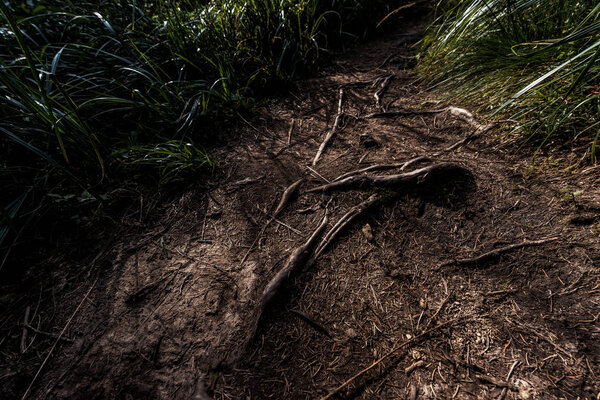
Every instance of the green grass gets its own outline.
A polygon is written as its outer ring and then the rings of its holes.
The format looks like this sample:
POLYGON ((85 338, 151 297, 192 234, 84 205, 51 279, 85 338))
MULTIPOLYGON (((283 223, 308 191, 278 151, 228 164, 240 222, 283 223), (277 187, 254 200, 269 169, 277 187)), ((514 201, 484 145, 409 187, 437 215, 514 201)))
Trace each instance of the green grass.
POLYGON ((401 1, 333 0, 183 0, 177 1, 103 0, 92 2, 73 2, 69 0, 0 1, 0 179, 3 189, 0 199, 0 244, 12 234, 15 241, 25 222, 33 222, 49 208, 60 207, 59 214, 79 214, 72 209, 85 205, 98 206, 132 183, 162 184, 191 182, 216 164, 205 148, 223 133, 221 127, 233 121, 238 113, 251 111, 256 101, 275 94, 293 80, 311 73, 335 51, 368 35, 377 19, 401 1))
POLYGON ((450 0, 441 3, 442 7, 437 10, 439 16, 430 28, 425 40, 419 70, 432 84, 449 92, 448 98, 456 98, 480 106, 479 111, 486 116, 504 120, 511 129, 508 137, 513 144, 533 149, 534 154, 543 149, 564 146, 582 147, 582 154, 591 162, 597 162, 597 146, 600 124, 600 6, 597 1, 551 0, 450 0))

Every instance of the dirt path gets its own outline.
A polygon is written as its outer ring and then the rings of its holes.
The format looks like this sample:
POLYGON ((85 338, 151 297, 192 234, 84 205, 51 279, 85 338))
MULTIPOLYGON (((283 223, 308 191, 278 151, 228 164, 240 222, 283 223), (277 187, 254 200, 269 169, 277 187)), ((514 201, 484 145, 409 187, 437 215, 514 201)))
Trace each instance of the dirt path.
MULTIPOLYGON (((215 151, 224 172, 206 188, 191 191, 155 215, 162 215, 144 234, 119 237, 91 276, 60 292, 58 314, 48 331, 63 333, 75 343, 59 343, 33 386, 32 398, 203 399, 206 392, 216 399, 309 399, 323 397, 399 345, 398 350, 338 391, 339 398, 389 399, 482 398, 596 399, 600 394, 600 275, 600 198, 597 169, 577 175, 529 171, 527 160, 510 157, 487 140, 491 131, 452 151, 436 154, 474 132, 476 122, 459 110, 448 109, 417 84, 418 78, 405 68, 410 64, 410 32, 390 36, 356 50, 315 79, 300 82, 289 98, 281 99, 260 110, 259 117, 239 126, 240 134, 215 151), (353 207, 371 196, 379 199, 326 248, 316 262, 291 278, 257 323, 262 291, 294 250, 308 239, 327 212, 330 228, 353 207), (427 175, 415 181, 417 186, 364 186, 324 193, 307 191, 350 171, 379 164, 396 164, 421 156, 430 157, 401 171, 397 168, 371 173, 390 176, 449 161, 466 173, 427 175), (272 222, 268 223, 285 188, 303 177, 298 194, 272 222), (334 125, 343 88, 339 126, 318 163, 311 163, 324 138, 334 125), (456 262, 522 242, 557 238, 543 243, 512 248, 476 262, 456 262), (571 200, 563 189, 585 191, 571 200), (400 115, 369 116, 386 110, 400 115)), ((32 376, 20 382, 13 376, 2 383, 9 390, 29 384, 32 376)), ((43 359, 56 339, 40 336, 38 343, 47 343, 39 359, 43 359)), ((142 205, 139 218, 148 213, 142 205)))

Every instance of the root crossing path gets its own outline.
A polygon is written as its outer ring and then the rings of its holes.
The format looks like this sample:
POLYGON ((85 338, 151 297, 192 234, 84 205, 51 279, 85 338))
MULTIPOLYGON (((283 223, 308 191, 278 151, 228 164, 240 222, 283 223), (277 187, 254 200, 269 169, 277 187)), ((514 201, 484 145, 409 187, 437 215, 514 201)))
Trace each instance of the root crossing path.
MULTIPOLYGON (((28 398, 71 399, 107 398, 138 399, 376 399, 480 399, 484 398, 533 399, 597 398, 600 388, 600 293, 599 198, 597 181, 587 175, 577 183, 587 200, 574 202, 561 191, 572 187, 570 177, 544 171, 532 173, 527 160, 501 151, 490 139, 500 128, 485 124, 460 104, 440 103, 437 93, 424 91, 417 76, 402 67, 412 55, 404 33, 392 35, 353 51, 315 78, 299 82, 290 96, 263 107, 253 119, 240 122, 235 135, 213 151, 221 166, 220 175, 202 187, 191 189, 173 202, 151 211, 146 200, 130 218, 144 222, 144 230, 117 238, 94 271, 99 276, 93 290, 83 282, 75 292, 65 289, 58 298, 70 313, 89 290, 80 308, 49 326, 29 321, 38 331, 59 332, 69 322, 62 341, 58 341, 28 394, 28 398)), ((54 338, 43 336, 50 349, 54 338)))

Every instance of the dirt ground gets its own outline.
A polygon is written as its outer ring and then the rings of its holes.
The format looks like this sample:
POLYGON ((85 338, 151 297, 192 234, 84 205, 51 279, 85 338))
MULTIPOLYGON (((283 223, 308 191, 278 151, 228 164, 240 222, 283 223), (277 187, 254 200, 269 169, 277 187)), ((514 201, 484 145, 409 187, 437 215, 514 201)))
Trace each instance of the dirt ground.
MULTIPOLYGON (((447 108, 466 105, 439 102, 439 93, 426 90, 410 70, 415 25, 349 52, 315 78, 299 82, 290 95, 264 106, 253 119, 241 123, 227 141, 212 151, 221 165, 219 174, 165 205, 150 198, 131 205, 121 221, 137 228, 114 237, 100 251, 67 266, 59 256, 48 261, 51 276, 6 308, 0 320, 0 390, 5 398, 66 399, 234 399, 320 399, 348 381, 332 398, 364 399, 600 399, 600 176, 598 167, 576 165, 569 148, 532 163, 528 155, 507 150, 494 137, 502 132, 493 128, 453 151, 435 154, 476 131, 477 122, 447 108), (410 166, 405 172, 445 162, 462 167, 468 174, 442 176, 421 188, 364 186, 324 193, 307 191, 347 172, 379 164, 399 163, 422 155, 430 159, 410 166), (327 212, 329 229, 349 210, 373 194, 381 199, 342 232, 314 263, 293 276, 260 316, 260 297, 266 285, 296 248, 306 241, 327 212), (311 165, 316 152, 337 117, 340 86, 344 88, 341 124, 319 162, 311 165), (268 224, 284 189, 302 177, 298 195, 268 224), (471 262, 460 262, 499 249, 498 254, 471 262), (376 117, 370 114, 388 110, 400 115, 376 117), (385 86, 379 105, 373 95, 385 86), (33 329, 21 326, 29 307, 28 323, 33 329)), ((397 168, 372 175, 399 174, 397 168)))

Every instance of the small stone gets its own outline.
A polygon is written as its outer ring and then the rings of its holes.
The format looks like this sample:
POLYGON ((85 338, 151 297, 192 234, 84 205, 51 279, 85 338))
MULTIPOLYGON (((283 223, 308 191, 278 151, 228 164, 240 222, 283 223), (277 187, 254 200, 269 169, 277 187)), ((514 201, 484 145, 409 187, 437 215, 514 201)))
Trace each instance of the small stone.
POLYGON ((368 223, 363 226, 362 231, 366 239, 369 243, 372 243, 374 239, 371 226, 368 223))

